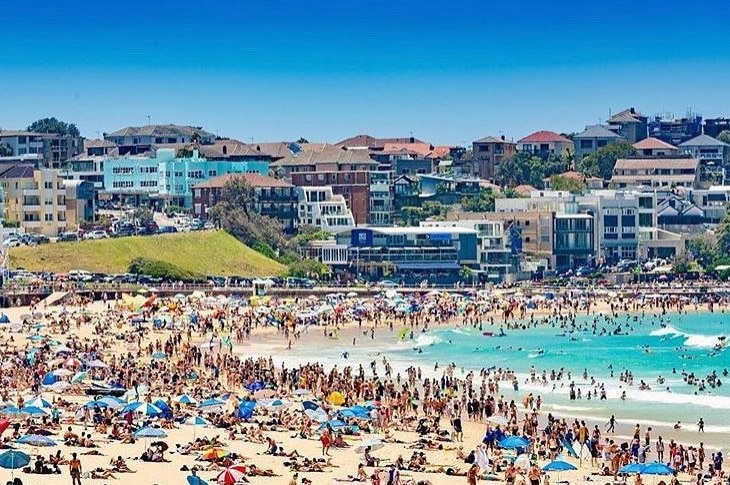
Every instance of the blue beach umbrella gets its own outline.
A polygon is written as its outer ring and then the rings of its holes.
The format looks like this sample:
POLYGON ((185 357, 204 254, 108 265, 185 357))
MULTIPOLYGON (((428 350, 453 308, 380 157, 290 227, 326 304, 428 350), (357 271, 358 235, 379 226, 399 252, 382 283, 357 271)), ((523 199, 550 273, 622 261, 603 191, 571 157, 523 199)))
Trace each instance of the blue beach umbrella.
POLYGON ((208 482, 207 482, 196 475, 188 475, 186 479, 188 484, 191 485, 209 485, 208 482))
POLYGON ((320 406, 317 404, 311 401, 304 401, 302 404, 303 409, 307 410, 308 409, 315 410, 319 408, 320 406))
POLYGON ((145 427, 135 432, 134 435, 137 438, 165 438, 168 436, 162 429, 149 427, 145 427))
POLYGON ((167 354, 163 352, 155 352, 150 356, 154 359, 160 360, 164 360, 167 359, 167 354))
POLYGON ((52 403, 46 400, 39 396, 26 403, 26 406, 32 406, 40 408, 47 408, 49 409, 53 407, 52 403))
POLYGON ((509 436, 499 441, 499 447, 507 449, 526 448, 530 444, 529 440, 519 436, 509 436))
POLYGON ((225 401, 215 398, 210 398, 201 402, 198 406, 198 408, 203 408, 218 407, 223 406, 227 403, 225 401))
POLYGON ((191 396, 187 394, 183 394, 174 398, 173 401, 183 404, 189 405, 192 404, 196 404, 198 401, 194 398, 191 396))
POLYGON ((641 473, 648 475, 670 475, 674 473, 674 469, 663 463, 655 461, 656 462, 645 463, 643 469, 641 473))
POLYGON ((99 400, 92 400, 87 403, 83 406, 89 409, 92 409, 97 406, 102 409, 110 406, 107 402, 103 401, 101 399, 99 400))
MULTIPOLYGON (((0 467, 12 470, 22 468, 26 466, 30 463, 30 456, 23 452, 16 450, 8 450, 0 455, 0 467)), ((11 471, 11 478, 13 475, 11 471)))
POLYGON ((544 471, 562 471, 577 470, 577 467, 565 461, 561 460, 555 460, 543 466, 542 469, 544 471))
POLYGON ((150 416, 157 416, 163 413, 158 407, 148 403, 140 402, 134 402, 122 408, 122 413, 125 413, 129 411, 136 413, 145 415, 150 416))
POLYGON ((20 414, 33 415, 31 416, 47 415, 47 412, 43 409, 36 406, 23 406, 19 411, 20 414))
POLYGON ((192 416, 184 421, 185 423, 186 424, 196 426, 206 426, 211 424, 212 423, 208 420, 202 417, 198 416, 192 416))
POLYGON ((16 443, 29 445, 39 447, 53 446, 57 446, 57 443, 52 439, 46 436, 34 434, 31 434, 20 437, 16 443))
POLYGON ((625 465, 619 469, 619 474, 635 474, 644 472, 644 465, 639 463, 632 463, 625 465))
POLYGON ((117 397, 113 396, 106 396, 95 400, 94 402, 107 404, 105 405, 113 409, 117 409, 123 407, 126 403, 117 397))

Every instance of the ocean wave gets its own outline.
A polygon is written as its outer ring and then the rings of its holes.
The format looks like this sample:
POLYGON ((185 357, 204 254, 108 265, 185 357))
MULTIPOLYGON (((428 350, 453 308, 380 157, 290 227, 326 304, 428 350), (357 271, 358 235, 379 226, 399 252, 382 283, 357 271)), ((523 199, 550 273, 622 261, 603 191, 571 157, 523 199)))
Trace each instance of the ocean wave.
POLYGON ((681 337, 685 338, 683 345, 687 347, 702 348, 714 348, 720 340, 721 335, 716 335, 694 334, 682 331, 670 325, 668 326, 654 330, 650 334, 650 336, 670 336, 676 338, 681 337))
POLYGON ((421 347, 425 347, 437 344, 443 342, 443 339, 440 337, 435 335, 425 334, 421 333, 413 342, 410 343, 410 347, 414 347, 418 348, 421 347))

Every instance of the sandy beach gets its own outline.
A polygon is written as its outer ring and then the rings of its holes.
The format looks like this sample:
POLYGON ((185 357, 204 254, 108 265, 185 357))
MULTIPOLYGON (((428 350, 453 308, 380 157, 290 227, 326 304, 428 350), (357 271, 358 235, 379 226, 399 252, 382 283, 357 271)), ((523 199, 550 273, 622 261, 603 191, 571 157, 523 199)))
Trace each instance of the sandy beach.
MULTIPOLYGON (((482 443, 488 424, 533 437, 533 446, 527 456, 540 467, 550 462, 551 444, 546 433, 547 413, 522 404, 528 392, 503 393, 515 403, 514 409, 495 410, 491 418, 469 419, 464 391, 489 393, 481 378, 445 368, 423 373, 423 377, 387 375, 387 350, 377 357, 379 378, 374 380, 370 361, 343 359, 334 373, 330 367, 293 373, 279 372, 284 364, 291 370, 304 362, 296 354, 298 348, 346 348, 344 342, 372 340, 384 345, 398 341, 403 328, 468 326, 470 317, 450 312, 448 303, 440 302, 442 311, 396 321, 368 314, 353 319, 334 313, 318 318, 327 326, 298 325, 283 331, 256 321, 256 310, 235 313, 226 302, 205 306, 200 301, 164 302, 140 295, 122 301, 46 308, 6 308, 8 321, 1 334, 6 360, 2 368, 4 402, 19 407, 39 396, 50 403, 44 415, 5 415, 11 423, 2 435, 6 444, 30 455, 32 469, 39 454, 46 458, 58 452, 67 459, 76 451, 82 465, 82 483, 184 484, 195 466, 199 477, 212 485, 228 465, 243 464, 248 483, 334 483, 358 477, 358 464, 366 465, 362 476, 370 483, 388 483, 389 464, 401 463, 400 483, 467 483, 466 473, 471 465, 463 460, 482 443), (161 400, 171 407, 172 419, 106 408, 98 420, 109 424, 93 426, 93 408, 86 414, 77 410, 95 397, 77 393, 91 383, 91 377, 124 381, 129 392, 123 399, 149 404, 161 400), (376 404, 376 418, 357 416, 366 430, 342 435, 345 447, 333 447, 324 456, 317 422, 301 412, 304 401, 312 401, 323 407, 329 422, 336 420, 339 409, 364 401, 376 404), (27 434, 30 426, 45 431, 58 445, 45 447, 17 444, 15 438, 27 434), (61 381, 75 380, 84 368, 88 375, 76 385, 56 392, 39 380, 55 370, 61 381), (140 429, 146 425, 164 432, 165 438, 137 438, 134 443, 123 443, 126 430, 140 429), (363 400, 349 395, 347 404, 331 398, 340 386, 361 386, 363 400), (166 461, 144 461, 140 458, 151 442, 163 441, 169 449, 153 458, 166 461), (76 438, 87 432, 94 448, 63 443, 69 427, 76 438), (258 396, 252 418, 241 420, 236 415, 243 401, 258 396), (188 444, 200 439, 215 440, 220 456, 216 463, 199 458, 212 447, 207 443, 188 444), (427 409, 429 432, 415 432, 424 414, 427 387, 431 389, 432 408, 427 409), (268 376, 267 392, 247 390, 256 377, 268 376), (197 417, 213 420, 220 426, 180 424, 179 420, 197 417), (370 466, 359 447, 371 443, 377 466, 370 466), (34 363, 21 363, 31 345, 42 347, 34 363), (222 400, 213 413, 198 406, 209 397, 222 400), (114 471, 111 461, 119 456, 134 473, 114 471), (195 326, 178 324, 189 317, 189 308, 195 308, 199 319, 195 326), (174 402, 183 394, 195 395, 196 405, 174 402), (461 419, 464 436, 454 436, 454 417, 461 419), (109 439, 114 423, 119 423, 119 439, 109 439), (131 299, 153 300, 149 306, 128 303, 131 299), (258 476, 250 470, 270 470, 275 476, 258 476), (433 385, 446 374, 453 385, 433 385), (97 369, 86 366, 92 358, 105 364, 97 369), (60 426, 49 423, 58 409, 60 426), (277 454, 269 454, 272 445, 265 438, 273 439, 277 454), (146 322, 131 323, 136 314, 146 322), (156 317, 165 328, 155 330, 156 317), (534 417, 537 426, 524 425, 534 417), (430 387, 422 382, 431 375, 430 387), (514 425, 504 426, 515 415, 514 425), (439 428, 432 425, 438 415, 439 428), (14 425, 21 426, 13 437, 14 425), (175 451, 188 448, 185 455, 175 451)), ((560 481, 611 483, 613 476, 599 476, 602 462, 611 459, 600 451, 592 464, 588 454, 578 460, 562 450, 560 457, 579 469, 559 473, 560 481)), ((692 446, 704 440, 691 423, 680 429, 653 427, 647 461, 657 460, 656 437, 662 434, 666 445, 665 462, 670 456, 670 440, 692 446)), ((11 473, 27 484, 71 483, 68 464, 61 464, 59 474, 38 474, 0 469, 0 479, 11 480, 11 473)), ((505 481, 505 464, 515 458, 513 450, 495 450, 486 453, 496 466, 479 467, 479 479, 505 481)), ((607 438, 630 445, 635 430, 633 424, 620 420, 610 435, 605 434, 606 423, 585 420, 588 434, 598 425, 602 448, 607 438)), ((638 312, 648 309, 595 299, 589 307, 591 313, 638 312)), ((547 316, 556 313, 556 306, 524 310, 515 304, 513 317, 547 316)), ((506 311, 502 307, 483 310, 477 318, 501 320, 506 311)), ((570 429, 578 411, 552 412, 570 429)), ((682 470, 677 477, 684 482, 697 481, 694 476, 682 470)), ((509 388, 509 377, 506 373, 499 378, 500 389, 509 388)), ((521 470, 515 481, 529 483, 527 470, 521 470)), ((717 447, 707 447, 704 469, 717 447)), ((691 462, 692 450, 681 460, 682 467, 691 462)), ((708 311, 703 305, 684 309, 691 311, 708 311)), ((549 472, 551 482, 558 481, 558 472, 549 472)), ((640 442, 644 443, 646 428, 640 429, 640 442)), ((710 480, 724 480, 719 473, 710 480)))

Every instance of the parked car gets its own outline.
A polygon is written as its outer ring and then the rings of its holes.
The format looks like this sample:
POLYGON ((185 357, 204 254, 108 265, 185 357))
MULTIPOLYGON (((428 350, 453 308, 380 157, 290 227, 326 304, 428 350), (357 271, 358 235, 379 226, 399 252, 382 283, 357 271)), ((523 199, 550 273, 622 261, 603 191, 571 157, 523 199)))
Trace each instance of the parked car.
POLYGON ((177 233, 178 229, 174 226, 163 226, 158 228, 158 234, 162 234, 177 233))
POLYGON ((3 241, 3 247, 7 248, 10 247, 18 247, 23 245, 23 243, 20 238, 16 237, 9 237, 3 241))
POLYGON ((98 229, 89 232, 85 234, 84 239, 91 240, 95 240, 108 238, 108 234, 104 230, 98 229))
POLYGON ((93 278, 93 274, 88 271, 84 270, 71 270, 68 274, 69 280, 76 281, 90 282, 93 278))
POLYGON ((61 234, 58 238, 58 242, 71 242, 78 241, 78 236, 76 233, 72 232, 68 232, 61 234))

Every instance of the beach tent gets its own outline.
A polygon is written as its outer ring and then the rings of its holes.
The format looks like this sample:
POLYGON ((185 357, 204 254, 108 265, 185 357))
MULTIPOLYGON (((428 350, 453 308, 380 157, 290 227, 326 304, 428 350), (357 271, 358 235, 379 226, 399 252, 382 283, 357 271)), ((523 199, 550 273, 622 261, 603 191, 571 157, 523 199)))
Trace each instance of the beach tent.
POLYGON ((340 392, 336 391, 332 391, 329 395, 327 399, 331 404, 336 405, 341 405, 345 403, 345 399, 344 395, 340 392))
POLYGON ((3 313, 1 314, 0 315, 0 323, 9 323, 10 321, 7 315, 3 313))
POLYGON ((162 412, 161 416, 166 419, 172 419, 173 417, 173 412, 172 410, 164 400, 161 399, 154 401, 153 405, 159 408, 162 412))
POLYGON ((58 381, 58 377, 51 372, 47 372, 44 376, 42 380, 42 385, 46 386, 50 386, 57 382, 58 381))

